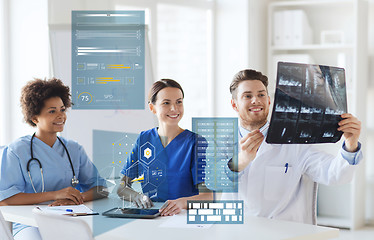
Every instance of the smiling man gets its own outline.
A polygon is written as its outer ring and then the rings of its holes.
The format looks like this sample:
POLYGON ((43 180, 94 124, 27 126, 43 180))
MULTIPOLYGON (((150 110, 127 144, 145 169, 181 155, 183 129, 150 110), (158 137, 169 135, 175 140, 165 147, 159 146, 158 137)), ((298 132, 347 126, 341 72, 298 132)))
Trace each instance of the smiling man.
POLYGON ((316 183, 328 185, 341 184, 351 182, 356 166, 362 158, 361 146, 358 141, 361 129, 361 123, 356 117, 347 113, 340 115, 343 119, 339 124, 338 130, 343 132, 345 140, 337 155, 333 156, 315 149, 309 145, 293 144, 268 144, 263 140, 267 134, 269 123, 267 119, 269 112, 270 100, 267 89, 268 83, 268 78, 260 72, 248 69, 236 73, 230 86, 230 91, 232 95, 231 103, 233 108, 239 115, 239 150, 238 163, 234 165, 234 161, 229 161, 228 165, 229 171, 239 172, 238 176, 239 186, 237 198, 244 201, 246 214, 263 217, 307 223, 316 224, 316 214, 313 194, 316 189, 316 183))

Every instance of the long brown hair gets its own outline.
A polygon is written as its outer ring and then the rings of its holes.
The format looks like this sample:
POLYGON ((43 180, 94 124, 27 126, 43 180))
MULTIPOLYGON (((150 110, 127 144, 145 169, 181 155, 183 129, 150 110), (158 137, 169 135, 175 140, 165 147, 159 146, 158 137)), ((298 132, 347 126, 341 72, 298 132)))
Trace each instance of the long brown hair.
POLYGON ((148 103, 150 103, 155 104, 157 100, 157 94, 163 89, 167 87, 177 88, 181 90, 183 98, 184 98, 184 92, 182 88, 179 83, 174 80, 170 79, 161 79, 153 84, 149 92, 148 99, 148 103))

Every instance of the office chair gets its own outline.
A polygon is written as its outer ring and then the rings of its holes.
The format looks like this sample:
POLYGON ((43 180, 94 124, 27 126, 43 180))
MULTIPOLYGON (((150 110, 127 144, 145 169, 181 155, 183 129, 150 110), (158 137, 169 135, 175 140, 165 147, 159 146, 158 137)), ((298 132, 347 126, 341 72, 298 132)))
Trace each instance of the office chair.
MULTIPOLYGON (((13 238, 12 233, 10 229, 11 229, 12 225, 8 223, 5 221, 1 212, 0 210, 0 240, 13 240, 13 238)), ((2 156, 3 148, 4 150, 5 146, 0 146, 0 157, 2 156)), ((0 159, 0 168, 1 166, 1 157, 0 159)))
POLYGON ((301 179, 301 184, 303 185, 304 193, 304 197, 305 205, 306 207, 311 209, 310 214, 311 212, 311 216, 308 216, 311 218, 311 222, 307 222, 310 224, 317 225, 317 199, 318 187, 318 183, 315 182, 307 176, 303 175, 301 179))
POLYGON ((5 221, 1 212, 0 210, 0 240, 12 240, 14 239, 11 232, 10 227, 13 226, 5 221))
POLYGON ((91 230, 87 223, 82 220, 81 219, 67 216, 46 213, 39 209, 35 208, 33 210, 33 214, 38 225, 40 234, 44 240, 67 240, 71 239, 88 240, 94 240, 91 230))
MULTIPOLYGON (((11 231, 12 224, 9 223, 5 221, 1 212, 0 210, 0 240, 12 240, 14 239, 11 231)), ((0 168, 1 166, 1 157, 3 152, 3 148, 4 150, 5 146, 0 146, 0 168)))

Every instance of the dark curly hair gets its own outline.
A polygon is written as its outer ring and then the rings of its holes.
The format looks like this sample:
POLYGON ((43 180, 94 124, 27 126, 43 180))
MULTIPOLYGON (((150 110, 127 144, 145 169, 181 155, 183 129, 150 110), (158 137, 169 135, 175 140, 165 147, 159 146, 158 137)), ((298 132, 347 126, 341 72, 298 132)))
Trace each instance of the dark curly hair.
POLYGON ((53 97, 60 97, 66 108, 68 108, 72 105, 70 92, 69 87, 64 85, 60 79, 53 78, 46 80, 39 79, 35 78, 35 79, 28 82, 22 89, 20 101, 21 106, 24 117, 25 122, 34 127, 37 125, 32 121, 32 117, 39 115, 41 111, 45 104, 45 101, 53 97))

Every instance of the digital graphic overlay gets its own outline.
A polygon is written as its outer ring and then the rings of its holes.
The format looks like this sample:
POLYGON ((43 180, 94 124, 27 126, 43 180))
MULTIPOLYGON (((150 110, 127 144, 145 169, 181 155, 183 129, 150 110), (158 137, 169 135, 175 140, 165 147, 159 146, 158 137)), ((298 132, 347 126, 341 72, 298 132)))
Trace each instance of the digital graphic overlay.
POLYGON ((72 109, 144 109, 145 103, 144 89, 145 85, 145 28, 144 11, 72 11, 72 97, 74 104, 72 109))
POLYGON ((237 176, 233 172, 228 170, 227 163, 231 158, 233 162, 237 161, 238 151, 238 122, 237 118, 192 118, 192 131, 198 134, 197 149, 197 158, 203 158, 203 162, 205 166, 205 169, 198 165, 198 174, 205 173, 205 184, 208 189, 223 192, 237 192, 238 190, 237 176))
POLYGON ((243 200, 232 200, 210 201, 190 201, 186 201, 188 206, 187 213, 187 223, 190 224, 244 224, 244 206, 243 200))

